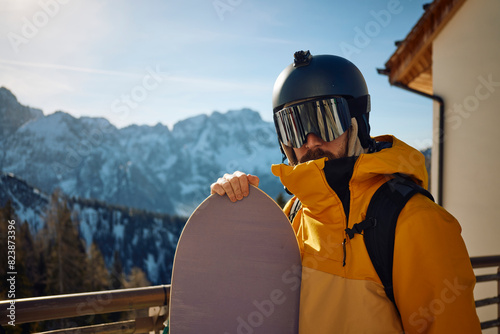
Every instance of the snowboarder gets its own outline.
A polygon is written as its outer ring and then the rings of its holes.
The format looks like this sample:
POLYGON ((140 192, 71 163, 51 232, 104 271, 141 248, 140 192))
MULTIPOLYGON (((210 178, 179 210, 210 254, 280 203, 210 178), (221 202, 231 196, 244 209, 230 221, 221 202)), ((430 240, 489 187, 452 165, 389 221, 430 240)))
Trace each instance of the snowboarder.
MULTIPOLYGON (((288 164, 272 165, 272 171, 294 197, 284 207, 285 214, 289 216, 300 246, 302 261, 302 276, 299 325, 299 333, 481 333, 480 325, 475 309, 473 293, 475 278, 457 219, 420 192, 411 197, 398 216, 393 248, 392 282, 393 302, 389 297, 368 253, 363 237, 366 233, 359 223, 365 220, 368 206, 375 192, 390 179, 401 177, 421 187, 427 187, 428 179, 422 154, 393 136, 370 137, 369 113, 370 99, 364 77, 356 66, 346 59, 331 55, 311 55, 309 51, 299 51, 294 54, 294 63, 285 68, 276 80, 273 93, 273 107, 274 121, 280 145, 288 164)), ((233 201, 242 200, 248 193, 248 184, 258 186, 259 177, 238 171, 219 178, 211 187, 211 194, 227 195, 233 201)))

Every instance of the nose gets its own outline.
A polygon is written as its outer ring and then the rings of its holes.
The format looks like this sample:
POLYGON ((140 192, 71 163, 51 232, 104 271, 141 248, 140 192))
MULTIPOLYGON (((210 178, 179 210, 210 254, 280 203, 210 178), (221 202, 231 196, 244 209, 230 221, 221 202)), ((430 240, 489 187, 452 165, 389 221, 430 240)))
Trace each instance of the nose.
POLYGON ((312 133, 311 133, 307 135, 305 144, 304 144, 306 148, 310 149, 319 146, 321 146, 324 142, 321 138, 316 135, 312 133))

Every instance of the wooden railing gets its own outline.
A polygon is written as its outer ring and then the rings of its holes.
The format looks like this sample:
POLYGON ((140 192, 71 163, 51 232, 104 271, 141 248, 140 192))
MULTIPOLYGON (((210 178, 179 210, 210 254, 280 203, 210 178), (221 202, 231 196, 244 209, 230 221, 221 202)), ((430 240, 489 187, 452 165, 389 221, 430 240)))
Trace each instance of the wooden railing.
POLYGON ((163 323, 168 313, 167 306, 170 294, 170 285, 159 285, 150 287, 72 294, 20 299, 15 300, 14 308, 10 311, 11 301, 0 301, 0 325, 9 327, 9 321, 14 321, 15 325, 48 320, 69 318, 135 310, 141 310, 146 309, 148 316, 132 320, 106 324, 87 326, 43 333, 78 333, 82 334, 89 333, 148 333, 152 331, 160 334, 164 327, 163 323))
POLYGON ((476 276, 476 281, 478 285, 483 282, 487 282, 496 281, 497 283, 496 296, 492 296, 484 299, 476 300, 476 308, 497 304, 497 318, 495 319, 481 322, 481 328, 485 329, 497 327, 498 329, 498 333, 500 334, 500 256, 485 256, 483 257, 472 257, 471 260, 472 265, 474 269, 483 268, 495 268, 496 272, 491 274, 479 275, 476 276))
MULTIPOLYGON (((52 331, 43 333, 78 333, 82 334, 89 333, 148 333, 152 331, 160 334, 164 327, 163 323, 169 315, 167 307, 170 294, 170 284, 150 287, 64 295, 19 299, 15 300, 14 311, 10 310, 11 300, 0 301, 0 324, 7 325, 12 318, 8 317, 12 312, 16 324, 36 322, 54 319, 59 319, 134 310, 148 309, 148 316, 132 320, 52 331)), ((497 327, 500 334, 500 256, 471 257, 472 268, 493 268, 497 271, 493 274, 477 275, 477 283, 496 281, 497 285, 496 297, 494 296, 476 301, 476 307, 480 307, 497 304, 497 319, 481 322, 481 328, 485 329, 497 327)))

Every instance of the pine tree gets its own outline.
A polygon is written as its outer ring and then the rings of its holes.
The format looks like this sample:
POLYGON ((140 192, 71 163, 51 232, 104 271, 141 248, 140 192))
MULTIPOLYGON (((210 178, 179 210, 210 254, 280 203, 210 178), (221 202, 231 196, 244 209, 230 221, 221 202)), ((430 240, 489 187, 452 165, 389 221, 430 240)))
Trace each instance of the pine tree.
POLYGON ((94 241, 91 245, 88 256, 85 279, 86 280, 85 285, 87 291, 97 291, 108 290, 111 285, 111 281, 109 273, 106 267, 104 259, 100 250, 94 241))
POLYGON ((52 195, 46 218, 45 238, 46 242, 45 248, 47 264, 47 294, 56 294, 80 292, 83 290, 83 275, 87 258, 84 244, 82 240, 79 236, 78 226, 78 222, 73 222, 71 218, 71 212, 64 197, 61 196, 60 191, 56 190, 52 195))
POLYGON ((129 276, 128 274, 128 278, 124 283, 124 288, 130 288, 141 287, 150 286, 151 284, 147 278, 147 277, 143 270, 137 267, 133 267, 129 276))
POLYGON ((120 254, 116 249, 113 255, 113 264, 112 269, 110 274, 111 278, 111 285, 112 289, 119 289, 123 287, 124 283, 124 279, 123 266, 121 261, 120 254))
MULTIPOLYGON (((15 239, 7 237, 10 236, 16 237, 16 233, 15 229, 18 225, 17 217, 15 215, 14 209, 10 200, 8 200, 3 208, 0 208, 0 268, 6 272, 8 272, 9 264, 13 264, 16 269, 19 262, 19 258, 15 257, 16 253, 12 254, 8 253, 9 249, 9 240, 14 242, 17 250, 18 246, 15 239), (10 231, 15 231, 9 234, 9 225, 13 225, 14 229, 11 228, 10 231), (14 225, 9 223, 14 222, 14 225), (13 261, 15 262, 8 262, 13 261)), ((6 279, 2 279, 0 283, 0 299, 7 299, 7 293, 9 290, 9 284, 6 279)))
POLYGON ((285 197, 284 197, 283 193, 279 193, 277 197, 276 198, 276 202, 281 208, 285 208, 284 207, 286 203, 285 197))
MULTIPOLYGON (((15 289, 14 293, 16 298, 33 297, 33 292, 32 281, 29 279, 30 261, 33 255, 31 242, 33 241, 29 232, 29 227, 26 222, 22 223, 17 216, 10 200, 0 210, 0 266, 8 272, 9 261, 13 261, 8 256, 9 245, 8 240, 15 242, 15 263, 13 272, 16 272, 15 289), (14 226, 14 229, 9 229, 9 225, 14 226), (14 231, 14 233, 8 233, 8 231, 14 231), (9 234, 12 238, 8 238, 9 234)), ((39 325, 35 323, 25 323, 12 327, 8 325, 7 332, 12 334, 23 333, 29 333, 37 331, 39 325)), ((7 299, 10 292, 7 280, 5 279, 0 282, 0 299, 7 299)))
MULTIPOLYGON (((36 272, 38 277, 34 284, 34 292, 33 296, 44 296, 47 289, 47 271, 46 254, 42 250, 39 254, 36 266, 36 272)), ((43 249, 43 243, 37 240, 36 243, 38 245, 37 249, 43 249)))
POLYGON ((18 261, 17 271, 18 275, 18 285, 17 298, 23 298, 32 297, 34 293, 34 284, 39 278, 36 271, 37 255, 34 245, 34 241, 32 237, 28 223, 24 222, 17 227, 16 242, 17 240, 16 257, 18 261))

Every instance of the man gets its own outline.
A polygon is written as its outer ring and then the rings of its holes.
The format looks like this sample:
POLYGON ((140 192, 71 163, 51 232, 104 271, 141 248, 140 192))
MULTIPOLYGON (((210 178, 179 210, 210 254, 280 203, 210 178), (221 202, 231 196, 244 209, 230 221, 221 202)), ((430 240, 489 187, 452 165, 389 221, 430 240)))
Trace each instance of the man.
MULTIPOLYGON (((302 274, 299 333, 481 333, 480 324, 475 310, 473 292, 475 279, 465 245, 461 237, 461 226, 448 212, 420 193, 413 196, 403 208, 397 220, 392 271, 394 304, 389 298, 368 254, 362 234, 348 234, 352 227, 365 219, 368 205, 376 190, 395 175, 403 175, 424 188, 428 182, 423 155, 392 136, 370 137, 368 117, 370 102, 365 80, 357 67, 344 58, 328 55, 313 56, 308 52, 299 51, 295 55, 295 61, 280 74, 275 83, 273 94, 274 121, 282 151, 290 164, 273 165, 272 171, 294 196, 284 208, 285 213, 289 216, 300 246, 303 267, 302 274)), ((226 174, 211 186, 211 192, 227 196, 233 201, 240 200, 248 195, 249 183, 258 187, 259 177, 236 171, 233 175, 226 174)))

